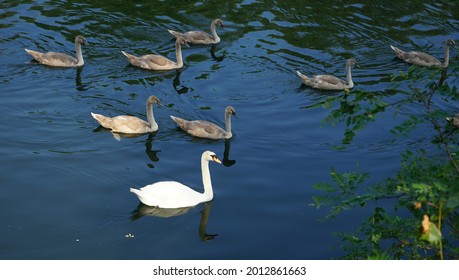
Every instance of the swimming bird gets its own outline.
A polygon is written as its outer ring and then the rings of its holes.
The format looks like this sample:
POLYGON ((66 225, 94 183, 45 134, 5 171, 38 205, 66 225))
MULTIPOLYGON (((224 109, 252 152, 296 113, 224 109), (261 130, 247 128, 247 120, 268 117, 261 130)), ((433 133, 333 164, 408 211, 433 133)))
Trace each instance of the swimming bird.
POLYGON ((171 117, 179 126, 183 130, 189 134, 198 137, 212 139, 228 139, 232 137, 231 126, 231 115, 236 116, 236 110, 231 106, 227 106, 225 110, 225 123, 226 131, 217 125, 208 121, 202 120, 191 120, 191 121, 176 117, 171 115, 171 117))
POLYGON ((209 201, 213 199, 213 192, 209 167, 209 162, 212 161, 219 163, 221 163, 219 159, 215 153, 211 151, 206 151, 202 153, 201 160, 202 181, 203 183, 204 189, 203 193, 198 192, 183 184, 175 181, 162 181, 151 184, 139 189, 130 188, 130 191, 137 195, 137 196, 142 203, 149 206, 155 206, 161 208, 178 208, 195 206, 200 203, 209 201))
POLYGON ((217 25, 223 28, 225 28, 221 19, 216 19, 211 22, 210 28, 211 34, 209 34, 203 31, 190 31, 183 33, 171 30, 168 30, 174 37, 179 38, 184 38, 190 43, 195 45, 202 44, 204 45, 215 44, 219 43, 221 40, 216 31, 216 27, 217 25))
POLYGON ((163 56, 150 54, 138 57, 123 51, 122 52, 128 59, 130 63, 134 66, 150 70, 169 70, 178 69, 183 67, 183 61, 181 47, 183 45, 188 46, 184 38, 177 38, 175 43, 176 53, 176 62, 173 61, 163 56))
POLYGON ((147 99, 146 106, 146 110, 148 122, 133 116, 121 115, 122 116, 109 117, 97 114, 91 112, 92 117, 97 120, 101 126, 110 129, 115 133, 132 134, 141 134, 154 132, 158 130, 158 125, 156 122, 154 117, 152 104, 160 104, 160 100, 156 96, 152 95, 147 99))
POLYGON ((318 89, 329 90, 338 90, 349 89, 353 87, 354 85, 352 78, 351 71, 352 66, 358 66, 356 60, 352 59, 347 59, 346 64, 346 81, 340 79, 335 76, 327 74, 323 75, 316 75, 311 78, 303 74, 298 71, 295 71, 305 85, 318 89))
POLYGON ((48 52, 44 53, 27 49, 24 50, 31 55, 33 59, 37 61, 41 64, 57 67, 78 67, 84 65, 84 60, 82 54, 81 46, 82 44, 86 45, 87 43, 86 39, 82 35, 78 35, 75 39, 76 58, 66 54, 58 52, 48 52))
POLYGON ((436 67, 447 67, 449 64, 449 47, 455 47, 455 41, 451 39, 447 39, 444 44, 445 49, 444 50, 444 63, 440 62, 437 58, 434 57, 429 54, 423 52, 415 51, 406 52, 402 50, 391 45, 390 46, 393 51, 397 57, 403 60, 408 63, 420 66, 429 67, 435 66, 436 67))

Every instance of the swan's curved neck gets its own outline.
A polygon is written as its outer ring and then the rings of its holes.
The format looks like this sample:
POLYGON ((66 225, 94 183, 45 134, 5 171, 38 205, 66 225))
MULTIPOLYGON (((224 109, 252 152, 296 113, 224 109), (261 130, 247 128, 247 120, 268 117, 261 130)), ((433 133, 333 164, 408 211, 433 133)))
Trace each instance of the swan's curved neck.
POLYGON ((81 66, 84 65, 84 61, 82 53, 81 44, 82 43, 76 42, 75 46, 76 50, 76 56, 77 62, 77 66, 81 66))
POLYGON ((220 42, 220 38, 217 33, 216 30, 216 23, 214 20, 211 24, 210 31, 211 31, 211 35, 213 36, 215 43, 219 43, 220 42))
POLYGON ((203 181, 204 191, 203 196, 204 194, 205 201, 207 201, 212 200, 213 196, 212 182, 211 181, 209 166, 209 161, 204 158, 204 155, 201 159, 202 180, 203 181))
POLYGON ((156 130, 158 129, 158 125, 155 120, 153 112, 153 107, 151 102, 147 102, 146 107, 147 118, 150 125, 150 129, 152 130, 156 130))
POLYGON ((352 88, 354 85, 352 78, 351 69, 352 67, 350 63, 346 64, 346 77, 347 87, 352 88))
POLYGON ((225 111, 225 120, 226 134, 227 136, 231 136, 231 113, 226 113, 225 111))
POLYGON ((447 67, 449 64, 449 45, 445 44, 444 56, 444 60, 443 67, 447 67))
POLYGON ((176 57, 177 61, 176 63, 178 68, 184 67, 183 66, 183 61, 181 49, 181 44, 177 42, 176 43, 176 57))

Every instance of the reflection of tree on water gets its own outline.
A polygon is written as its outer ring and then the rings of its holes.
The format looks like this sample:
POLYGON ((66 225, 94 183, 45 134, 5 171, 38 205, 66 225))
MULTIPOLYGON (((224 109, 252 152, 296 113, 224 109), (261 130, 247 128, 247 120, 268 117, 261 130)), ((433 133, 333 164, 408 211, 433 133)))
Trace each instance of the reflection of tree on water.
MULTIPOLYGON (((135 221, 139 219, 144 216, 152 216, 162 218, 169 218, 183 215, 189 212, 197 206, 171 209, 154 207, 148 206, 140 203, 137 207, 132 213, 131 217, 131 221, 135 221)), ((206 230, 211 209, 212 201, 210 201, 203 204, 203 208, 201 212, 201 216, 198 231, 199 236, 202 241, 213 240, 219 234, 207 234, 206 230)))

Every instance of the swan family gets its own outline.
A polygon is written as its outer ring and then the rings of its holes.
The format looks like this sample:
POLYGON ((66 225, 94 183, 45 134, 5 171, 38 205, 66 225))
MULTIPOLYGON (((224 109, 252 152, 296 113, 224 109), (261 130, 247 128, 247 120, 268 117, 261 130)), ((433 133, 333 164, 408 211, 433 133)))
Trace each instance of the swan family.
MULTIPOLYGON (((209 167, 209 162, 222 163, 213 151, 204 151, 201 156, 201 174, 204 191, 201 193, 181 183, 174 181, 160 181, 138 189, 130 188, 131 192, 135 194, 142 203, 148 206, 174 209, 194 206, 213 199, 213 191, 209 167)), ((217 27, 224 27, 222 20, 217 18, 210 24, 210 34, 199 30, 188 31, 183 33, 177 31, 167 30, 175 37, 175 46, 176 62, 160 55, 150 54, 136 56, 125 51, 120 51, 133 66, 153 71, 179 69, 183 67, 182 46, 195 45, 217 45, 221 40, 216 31, 217 27)), ((154 104, 160 105, 160 99, 152 94, 146 101, 146 109, 147 121, 133 116, 123 115, 111 117, 91 112, 92 117, 102 126, 116 133, 134 135, 157 132, 159 128, 154 116, 153 109, 154 104)), ((233 136, 231 128, 231 116, 236 117, 236 110, 231 106, 226 106, 224 115, 225 129, 207 120, 188 120, 170 115, 171 119, 185 132, 195 137, 211 139, 229 139, 233 136)), ((347 79, 343 80, 331 74, 324 74, 308 76, 300 72, 296 71, 302 83, 315 89, 326 90, 350 90, 354 85, 351 72, 353 67, 358 66, 355 59, 351 58, 346 60, 345 70, 347 79)), ((87 44, 86 38, 78 34, 75 39, 76 58, 60 52, 41 52, 25 49, 38 63, 54 67, 80 67, 84 65, 84 61, 81 46, 87 44)), ((425 67, 449 67, 449 49, 455 47, 455 42, 451 39, 447 39, 444 45, 444 58, 443 62, 426 53, 418 51, 404 51, 399 48, 389 45, 397 58, 401 59, 407 63, 425 67)), ((455 125, 459 126, 459 114, 448 119, 455 125)))
MULTIPOLYGON (((295 71, 305 85, 316 89, 327 90, 344 90, 353 88, 354 84, 352 79, 351 68, 358 65, 356 60, 351 58, 352 59, 347 59, 345 68, 346 72, 346 80, 339 79, 338 77, 328 74, 316 75, 309 77, 303 74, 299 71, 295 71)), ((390 45, 390 47, 394 52, 396 57, 410 64, 425 67, 437 67, 446 68, 449 64, 449 49, 455 47, 455 40, 449 39, 444 42, 444 61, 440 62, 438 59, 427 53, 419 51, 414 51, 406 52, 394 46, 390 45)))

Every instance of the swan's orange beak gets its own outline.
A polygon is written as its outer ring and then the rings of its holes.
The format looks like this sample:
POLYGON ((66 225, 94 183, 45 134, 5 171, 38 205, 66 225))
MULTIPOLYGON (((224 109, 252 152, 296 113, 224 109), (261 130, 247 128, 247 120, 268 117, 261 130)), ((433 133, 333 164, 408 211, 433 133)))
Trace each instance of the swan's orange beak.
POLYGON ((220 164, 221 164, 221 162, 219 158, 215 155, 210 156, 212 157, 212 160, 220 164))

